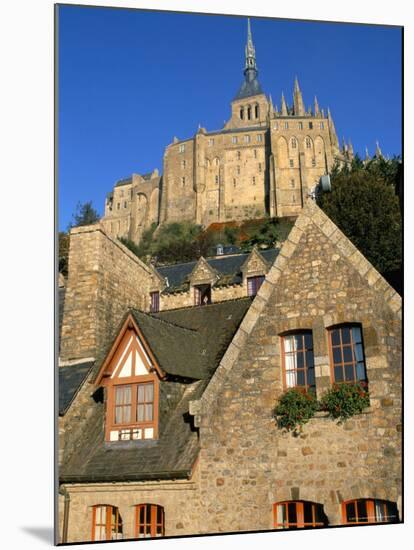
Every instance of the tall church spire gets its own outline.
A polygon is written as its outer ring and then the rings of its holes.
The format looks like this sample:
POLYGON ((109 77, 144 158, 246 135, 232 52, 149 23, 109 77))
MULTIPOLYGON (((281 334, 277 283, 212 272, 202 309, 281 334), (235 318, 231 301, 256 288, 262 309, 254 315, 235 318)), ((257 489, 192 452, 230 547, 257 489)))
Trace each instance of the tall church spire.
POLYGON ((254 80, 257 76, 258 72, 256 62, 256 58, 255 49, 253 43, 250 22, 250 18, 248 18, 248 24, 247 43, 245 49, 245 66, 244 73, 246 80, 250 81, 254 80))
POLYGON ((283 116, 287 116, 288 114, 287 107, 283 92, 282 91, 281 104, 281 115, 283 116))
POLYGON ((247 42, 245 48, 245 62, 244 71, 243 71, 245 79, 240 88, 234 100, 236 100, 256 95, 263 94, 260 84, 257 79, 258 73, 255 49, 253 42, 251 30, 250 20, 248 17, 247 42))

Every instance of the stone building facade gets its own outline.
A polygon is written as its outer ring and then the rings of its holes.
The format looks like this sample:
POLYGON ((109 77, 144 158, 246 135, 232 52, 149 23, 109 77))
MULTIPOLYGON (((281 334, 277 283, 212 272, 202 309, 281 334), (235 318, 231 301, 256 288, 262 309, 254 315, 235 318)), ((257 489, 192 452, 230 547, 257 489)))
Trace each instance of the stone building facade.
MULTIPOLYGON (((267 530, 278 528, 402 521, 401 436, 401 298, 312 200, 308 200, 283 246, 276 255, 256 296, 197 307, 188 307, 151 314, 125 307, 125 316, 103 349, 100 360, 84 368, 76 384, 68 371, 62 374, 60 501, 60 540, 68 542, 114 538, 267 530), (334 340, 340 333, 343 373, 347 371, 346 348, 352 348, 354 375, 368 384, 370 406, 362 413, 340 424, 320 411, 296 436, 278 429, 271 411, 292 380, 286 374, 287 339, 307 334, 307 367, 314 370, 314 387, 318 398, 339 381, 334 340), (128 350, 121 342, 134 342, 148 352, 138 354, 131 364, 150 364, 148 371, 124 373, 129 384, 152 381, 159 392, 157 414, 149 420, 159 423, 159 437, 147 440, 130 429, 125 439, 119 430, 119 441, 105 441, 105 428, 111 417, 111 394, 128 362, 128 350), (291 517, 291 510, 297 515, 296 523, 291 517)), ((211 277, 211 266, 204 259, 193 272, 204 281, 211 277)), ((249 259, 259 267, 263 259, 256 255, 249 259)))
POLYGON ((117 182, 112 192, 107 195, 103 220, 106 231, 113 236, 122 236, 138 242, 144 230, 155 224, 185 220, 206 226, 214 222, 260 218, 268 215, 272 217, 297 216, 302 209, 308 195, 318 183, 321 176, 329 173, 335 161, 345 163, 353 159, 352 143, 339 145, 334 123, 329 110, 320 109, 316 97, 312 107, 306 108, 297 78, 295 81, 292 106, 288 105, 282 93, 280 107, 273 104, 271 97, 264 93, 258 80, 256 57, 249 23, 245 57, 244 80, 231 105, 231 117, 221 130, 209 131, 200 127, 193 137, 183 140, 174 139, 165 149, 162 178, 157 171, 143 176, 135 175, 117 182))

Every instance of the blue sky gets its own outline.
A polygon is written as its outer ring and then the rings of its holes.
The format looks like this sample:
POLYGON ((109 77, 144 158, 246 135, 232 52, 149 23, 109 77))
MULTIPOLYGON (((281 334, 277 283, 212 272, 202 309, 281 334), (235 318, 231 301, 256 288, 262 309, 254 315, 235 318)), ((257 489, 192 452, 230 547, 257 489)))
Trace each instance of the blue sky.
MULTIPOLYGON (((78 203, 92 200, 96 209, 102 215, 105 196, 116 181, 133 173, 147 173, 157 167, 161 172, 163 151, 176 135, 180 140, 194 135, 199 123, 209 131, 221 128, 230 115, 230 103, 242 82, 247 23, 244 17, 219 16, 68 6, 60 6, 58 20, 58 142, 59 230, 65 230, 78 203)), ((377 138, 385 155, 401 154, 401 29, 394 27, 305 22, 259 18, 252 18, 252 31, 262 88, 279 106, 282 90, 290 104, 294 78, 298 76, 306 106, 311 104, 316 93, 321 108, 331 108, 339 139, 351 139, 356 152, 365 155, 365 145, 373 155, 377 138)))

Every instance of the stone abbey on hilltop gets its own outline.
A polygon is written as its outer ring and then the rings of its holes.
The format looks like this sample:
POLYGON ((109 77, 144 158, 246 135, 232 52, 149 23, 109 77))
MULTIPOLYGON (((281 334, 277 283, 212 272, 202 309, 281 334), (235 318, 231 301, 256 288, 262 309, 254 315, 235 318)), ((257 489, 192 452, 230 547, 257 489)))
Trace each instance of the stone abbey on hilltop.
POLYGON ((302 208, 308 195, 318 182, 321 176, 329 172, 335 161, 343 164, 353 159, 352 143, 340 147, 331 113, 319 108, 316 96, 313 108, 306 109, 297 78, 294 85, 293 105, 289 107, 282 93, 280 110, 263 91, 259 82, 255 51, 249 21, 245 57, 244 80, 238 92, 231 103, 231 117, 221 130, 209 132, 201 126, 193 137, 183 140, 175 139, 165 150, 162 176, 157 170, 145 175, 134 174, 117 182, 112 192, 107 195, 103 222, 106 232, 111 236, 128 238, 136 242, 140 240, 142 233, 154 223, 159 224, 186 220, 205 226, 215 222, 237 221, 268 216, 274 217, 297 216, 302 208))

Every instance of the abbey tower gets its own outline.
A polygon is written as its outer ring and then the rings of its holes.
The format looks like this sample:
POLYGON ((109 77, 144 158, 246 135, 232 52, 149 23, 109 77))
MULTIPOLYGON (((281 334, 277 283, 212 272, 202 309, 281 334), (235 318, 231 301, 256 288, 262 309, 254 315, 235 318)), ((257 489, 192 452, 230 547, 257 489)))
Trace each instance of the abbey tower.
POLYGON ((343 163, 353 160, 352 144, 340 147, 331 113, 319 108, 316 96, 313 107, 306 109, 298 81, 295 79, 292 105, 288 105, 282 93, 280 108, 263 91, 259 82, 255 50, 249 21, 245 51, 244 79, 231 104, 231 117, 220 131, 208 131, 200 126, 193 137, 183 140, 175 140, 165 148, 162 177, 156 169, 152 174, 135 175, 117 182, 112 192, 107 195, 103 223, 107 232, 113 236, 126 237, 138 243, 143 232, 153 223, 160 224, 188 220, 206 227, 213 222, 239 221, 252 218, 297 216, 302 208, 307 197, 323 175, 329 173, 335 161, 343 163))

